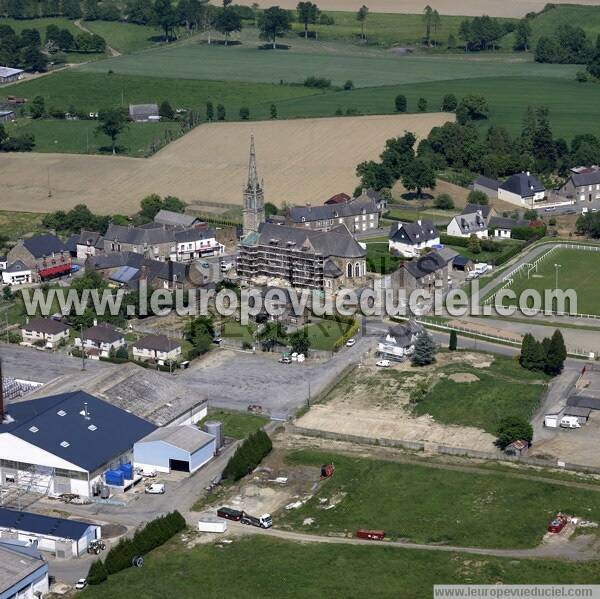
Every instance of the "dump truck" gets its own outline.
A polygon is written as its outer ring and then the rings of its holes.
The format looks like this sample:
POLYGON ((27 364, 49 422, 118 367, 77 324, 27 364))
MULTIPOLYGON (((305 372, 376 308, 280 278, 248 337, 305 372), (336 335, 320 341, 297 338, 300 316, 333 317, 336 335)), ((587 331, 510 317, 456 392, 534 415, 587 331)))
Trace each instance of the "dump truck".
POLYGON ((375 530, 359 529, 356 533, 357 538, 373 540, 383 540, 385 536, 385 531, 381 530, 375 530))
POLYGON ((251 516, 244 511, 240 521, 243 524, 250 525, 262 528, 268 528, 272 527, 272 518, 270 514, 264 514, 258 517, 251 516))

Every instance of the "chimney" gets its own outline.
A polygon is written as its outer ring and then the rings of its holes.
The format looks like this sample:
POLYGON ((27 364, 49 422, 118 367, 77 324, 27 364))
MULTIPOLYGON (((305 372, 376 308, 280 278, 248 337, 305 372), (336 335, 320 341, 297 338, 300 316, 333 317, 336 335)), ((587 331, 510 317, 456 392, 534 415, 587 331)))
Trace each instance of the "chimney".
POLYGON ((4 389, 3 385, 2 366, 2 361, 0 358, 0 422, 1 424, 4 420, 4 389))
POLYGON ((94 318, 93 321, 93 326, 98 326, 98 322, 96 318, 94 318))

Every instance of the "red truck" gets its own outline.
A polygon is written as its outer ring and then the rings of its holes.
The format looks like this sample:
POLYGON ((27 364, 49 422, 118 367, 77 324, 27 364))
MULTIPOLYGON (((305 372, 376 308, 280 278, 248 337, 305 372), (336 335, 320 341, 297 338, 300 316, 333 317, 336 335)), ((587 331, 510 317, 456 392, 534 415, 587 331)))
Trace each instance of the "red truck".
POLYGON ((383 540, 385 536, 385 531, 381 530, 375 530, 359 529, 356 533, 357 538, 373 540, 383 540))
POLYGON ((560 533, 567 524, 567 518, 564 516, 559 514, 548 526, 547 531, 553 533, 560 533))

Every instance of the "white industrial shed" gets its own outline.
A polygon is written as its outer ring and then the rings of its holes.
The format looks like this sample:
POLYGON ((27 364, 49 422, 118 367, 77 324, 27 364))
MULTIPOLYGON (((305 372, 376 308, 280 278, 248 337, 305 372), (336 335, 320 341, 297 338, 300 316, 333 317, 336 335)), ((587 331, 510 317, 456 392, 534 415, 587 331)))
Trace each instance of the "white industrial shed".
POLYGON ((172 470, 188 472, 194 472, 213 458, 216 452, 216 438, 192 425, 183 425, 158 428, 139 441, 134 444, 134 467, 153 469, 159 472, 168 472, 172 470))

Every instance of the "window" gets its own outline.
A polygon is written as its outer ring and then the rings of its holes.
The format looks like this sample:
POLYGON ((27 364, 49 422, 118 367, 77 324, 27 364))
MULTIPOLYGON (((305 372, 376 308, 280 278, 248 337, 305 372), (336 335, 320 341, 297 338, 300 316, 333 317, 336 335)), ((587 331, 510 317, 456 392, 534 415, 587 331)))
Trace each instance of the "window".
POLYGON ((62 417, 66 416, 66 412, 62 409, 57 412, 57 415, 62 417))
POLYGON ((357 263, 355 265, 355 277, 360 277, 361 275, 360 269, 360 265, 361 264, 357 263))
POLYGON ((29 429, 29 431, 33 433, 36 433, 40 430, 35 426, 31 426, 29 429))
POLYGON ((68 448, 70 445, 71 444, 67 441, 62 441, 60 444, 60 446, 64 448, 68 448))
POLYGON ((97 430, 97 426, 92 424, 88 426, 88 430, 92 431, 96 431, 97 430))
POLYGON ((347 276, 350 278, 352 278, 352 266, 353 265, 349 264, 347 266, 347 276))

